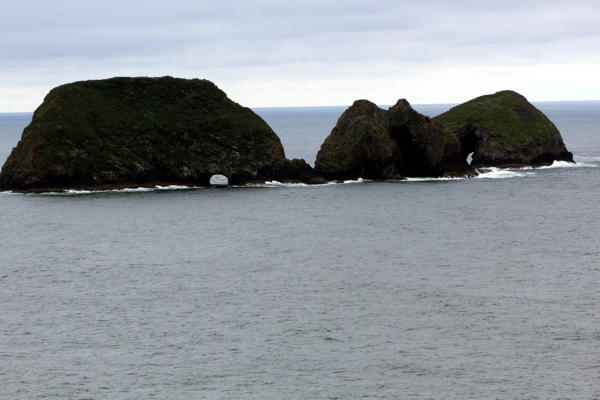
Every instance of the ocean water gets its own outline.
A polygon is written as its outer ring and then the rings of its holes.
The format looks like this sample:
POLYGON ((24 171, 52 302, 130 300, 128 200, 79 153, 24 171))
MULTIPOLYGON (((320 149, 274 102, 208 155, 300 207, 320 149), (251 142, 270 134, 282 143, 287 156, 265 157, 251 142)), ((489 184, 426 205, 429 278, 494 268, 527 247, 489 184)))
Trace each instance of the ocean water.
MULTIPOLYGON (((489 171, 478 178, 453 180, 426 179, 397 182, 355 182, 314 186, 266 184, 253 187, 179 188, 40 195, 0 194, 0 398, 140 399, 237 398, 251 399, 456 398, 600 398, 600 102, 536 103, 558 126, 578 165, 557 164, 550 168, 489 171)), ((313 159, 344 107, 256 109, 281 137, 288 157, 313 159)), ((0 115, 0 163, 9 155, 31 114, 0 115)), ((448 109, 451 105, 414 105, 418 111, 433 116, 448 109)))

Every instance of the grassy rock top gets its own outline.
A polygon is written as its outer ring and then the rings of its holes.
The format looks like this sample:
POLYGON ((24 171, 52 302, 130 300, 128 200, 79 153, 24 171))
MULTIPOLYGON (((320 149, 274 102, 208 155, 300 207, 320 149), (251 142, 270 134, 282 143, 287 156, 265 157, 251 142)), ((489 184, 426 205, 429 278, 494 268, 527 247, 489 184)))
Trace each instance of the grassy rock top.
POLYGON ((572 155, 566 151, 561 135, 555 125, 539 110, 529 103, 525 97, 513 91, 507 90, 479 97, 457 106, 433 119, 442 124, 460 138, 465 153, 474 152, 473 159, 474 166, 510 166, 541 165, 551 163, 555 160, 572 161, 572 155))
POLYGON ((209 81, 196 79, 189 80, 169 77, 143 78, 119 78, 77 82, 60 86, 51 90, 34 114, 31 124, 25 129, 21 140, 6 162, 0 175, 0 188, 25 191, 39 189, 110 186, 142 184, 177 184, 207 185, 212 174, 222 174, 235 182, 257 179, 272 179, 273 168, 281 168, 286 159, 280 140, 267 123, 252 111, 230 100, 223 91, 209 81))
POLYGON ((530 143, 551 132, 558 134, 558 129, 544 114, 528 102, 525 97, 513 91, 505 90, 491 95, 481 96, 459 105, 433 119, 441 123, 453 132, 458 130, 468 121, 477 123, 483 128, 495 133, 494 137, 498 146, 519 143, 530 143))

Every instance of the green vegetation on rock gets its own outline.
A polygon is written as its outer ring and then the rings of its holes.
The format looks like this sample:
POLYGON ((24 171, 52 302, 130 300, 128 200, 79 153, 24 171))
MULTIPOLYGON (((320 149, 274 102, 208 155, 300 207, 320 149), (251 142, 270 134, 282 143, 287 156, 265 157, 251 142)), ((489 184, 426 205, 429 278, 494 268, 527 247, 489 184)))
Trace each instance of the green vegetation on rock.
POLYGON ((305 181, 311 183, 324 181, 302 160, 287 161, 280 140, 267 123, 252 111, 230 100, 223 91, 205 79, 142 78, 118 78, 70 83, 51 90, 34 114, 31 124, 25 129, 21 140, 6 162, 0 174, 0 190, 43 191, 60 189, 93 188, 179 184, 207 186, 213 174, 224 174, 232 184, 242 184, 248 181, 281 180, 305 181))
POLYGON ((547 165, 556 160, 573 162, 572 154, 567 151, 558 129, 542 112, 529 103, 525 97, 513 91, 502 91, 494 94, 479 97, 457 106, 433 119, 453 132, 460 139, 463 149, 463 157, 466 158, 468 154, 473 153, 473 160, 471 165, 476 167, 493 166, 507 167, 514 166, 532 166, 547 165))

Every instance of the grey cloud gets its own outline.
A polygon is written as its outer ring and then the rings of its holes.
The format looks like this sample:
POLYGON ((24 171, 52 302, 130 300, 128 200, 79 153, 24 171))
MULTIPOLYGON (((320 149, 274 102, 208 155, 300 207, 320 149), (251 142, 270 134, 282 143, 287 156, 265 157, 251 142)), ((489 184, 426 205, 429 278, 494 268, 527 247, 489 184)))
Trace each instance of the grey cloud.
POLYGON ((588 54, 596 56, 600 37, 600 9, 595 2, 531 1, 392 1, 388 0, 362 1, 220 1, 102 1, 55 0, 51 2, 32 0, 4 0, 0 5, 0 67, 46 65, 51 60, 103 60, 131 60, 137 57, 151 63, 179 63, 191 68, 208 68, 305 63, 337 64, 371 62, 432 63, 441 60, 484 62, 501 56, 525 59, 588 54))

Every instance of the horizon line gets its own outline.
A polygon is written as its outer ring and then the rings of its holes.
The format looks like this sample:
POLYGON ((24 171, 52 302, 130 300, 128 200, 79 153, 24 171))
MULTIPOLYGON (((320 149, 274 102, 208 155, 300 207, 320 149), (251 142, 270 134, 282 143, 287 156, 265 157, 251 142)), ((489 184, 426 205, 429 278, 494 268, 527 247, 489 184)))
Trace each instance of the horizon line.
MULTIPOLYGON (((251 109, 287 109, 310 108, 333 108, 350 107, 351 105, 313 105, 291 106, 242 106, 251 109)), ((600 103, 600 99, 596 100, 558 100, 528 101, 533 104, 550 103, 600 103)), ((463 103, 451 102, 444 102, 442 103, 409 103, 413 106, 429 106, 458 105, 463 103)), ((0 115, 23 114, 30 114, 35 112, 35 110, 31 110, 29 111, 10 111, 8 112, 0 111, 0 115)), ((377 104, 378 107, 382 107, 393 106, 393 104, 377 104)))

